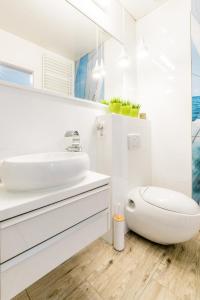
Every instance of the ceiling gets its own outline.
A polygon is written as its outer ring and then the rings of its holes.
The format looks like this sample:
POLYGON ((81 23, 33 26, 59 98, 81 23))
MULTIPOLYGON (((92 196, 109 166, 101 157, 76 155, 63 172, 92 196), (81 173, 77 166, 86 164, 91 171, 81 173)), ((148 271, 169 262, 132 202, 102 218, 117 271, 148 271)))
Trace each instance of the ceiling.
POLYGON ((148 14, 160 6, 164 3, 168 1, 166 0, 120 0, 120 1, 122 4, 136 20, 137 20, 148 14))
MULTIPOLYGON (((22 38, 37 44, 51 51, 74 60, 91 51, 96 47, 96 25, 78 11, 64 0, 4 0, 0 0, 0 29, 10 32, 22 38)), ((122 3, 136 19, 141 18, 168 0, 121 0, 122 3)), ((104 34, 103 40, 107 39, 108 35, 104 34)))
MULTIPOLYGON (((82 55, 91 51, 96 47, 96 25, 78 11, 64 0, 0 0, 0 28, 16 35, 24 39, 32 42, 51 51, 74 60, 79 59, 82 55)), ((109 37, 105 34, 103 40, 109 37)))

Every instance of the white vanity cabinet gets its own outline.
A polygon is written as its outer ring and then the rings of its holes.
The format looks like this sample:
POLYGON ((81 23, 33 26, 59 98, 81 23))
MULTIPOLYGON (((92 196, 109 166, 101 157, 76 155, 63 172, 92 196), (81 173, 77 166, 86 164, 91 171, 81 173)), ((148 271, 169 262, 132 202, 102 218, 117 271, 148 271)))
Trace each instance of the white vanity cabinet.
POLYGON ((109 177, 97 173, 89 172, 87 178, 82 181, 78 184, 69 188, 33 193, 7 193, 2 186, 0 189, 0 246, 1 286, 1 300, 9 300, 21 291, 56 267, 79 251, 93 241, 103 235, 109 230, 110 194, 109 177))

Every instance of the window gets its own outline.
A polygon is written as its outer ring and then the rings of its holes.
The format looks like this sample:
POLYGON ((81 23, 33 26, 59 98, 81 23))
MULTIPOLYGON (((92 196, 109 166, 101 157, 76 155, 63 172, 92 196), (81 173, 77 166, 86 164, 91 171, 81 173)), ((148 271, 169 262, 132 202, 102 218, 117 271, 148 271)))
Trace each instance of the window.
POLYGON ((19 67, 10 65, 3 63, 0 62, 0 80, 1 80, 14 83, 25 86, 32 87, 33 87, 33 72, 25 70, 19 67))

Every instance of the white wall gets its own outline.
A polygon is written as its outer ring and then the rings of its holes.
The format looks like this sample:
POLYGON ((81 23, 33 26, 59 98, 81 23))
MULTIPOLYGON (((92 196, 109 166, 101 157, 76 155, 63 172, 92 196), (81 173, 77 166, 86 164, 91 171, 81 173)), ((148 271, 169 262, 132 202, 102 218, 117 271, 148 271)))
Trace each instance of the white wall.
POLYGON ((136 33, 136 23, 132 17, 126 12, 125 13, 125 25, 124 30, 125 28, 124 39, 126 49, 129 59, 130 63, 129 67, 125 70, 123 75, 124 77, 123 97, 130 99, 132 102, 136 102, 137 93, 137 74, 136 53, 137 46, 136 33))
POLYGON ((68 130, 77 130, 80 132, 81 142, 84 151, 88 152, 91 160, 91 169, 96 169, 96 117, 104 113, 104 110, 89 106, 85 103, 82 104, 75 100, 69 100, 56 96, 45 94, 41 92, 32 91, 27 89, 10 87, 5 85, 0 85, 0 135, 1 139, 0 146, 0 159, 11 156, 29 153, 56 151, 64 151, 64 133, 68 130))
MULTIPOLYGON (((72 129, 76 129, 80 131, 83 147, 90 155, 91 159, 92 169, 96 169, 96 129, 95 124, 96 116, 100 115, 105 112, 100 108, 91 108, 84 104, 80 105, 75 101, 70 102, 55 96, 46 95, 36 91, 30 91, 7 86, 0 83, 0 134, 1 138, 0 149, 0 159, 6 157, 25 153, 63 150, 63 136, 66 130, 72 129)), ((34 87, 41 88, 42 70, 42 56, 46 50, 34 44, 24 40, 4 31, 0 30, 0 38, 1 42, 0 53, 0 60, 29 69, 34 71, 35 77, 34 87)), ((115 21, 107 17, 107 21, 109 20, 110 25, 113 29, 112 33, 118 37, 121 33, 121 20, 118 16, 122 14, 122 9, 118 2, 111 8, 109 14, 115 21)), ((135 26, 134 20, 127 15, 126 22, 126 30, 129 31, 127 43, 130 47, 129 51, 133 65, 135 62, 135 51, 131 51, 135 46, 135 35, 132 36, 135 26)), ((99 24, 105 29, 104 17, 105 13, 95 6, 99 15, 99 24)), ((115 94, 113 85, 109 92, 109 97, 115 94)), ((116 85, 122 85, 121 77, 116 85)), ((115 54, 115 48, 109 55, 112 56, 115 54)), ((83 4, 79 2, 80 10, 83 4)), ((131 86, 136 83, 131 82, 131 86)), ((85 9, 81 10, 85 13, 85 9)), ((109 67, 111 71, 113 67, 109 67)), ((117 72, 121 73, 121 69, 117 72)), ((135 68, 134 73, 133 78, 135 75, 135 68)))
POLYGON ((123 72, 120 68, 118 64, 118 61, 121 54, 122 48, 121 46, 115 39, 111 38, 105 42, 104 49, 104 60, 106 68, 106 72, 105 83, 104 88, 105 86, 105 99, 109 99, 113 97, 118 97, 123 95, 123 72))
POLYGON ((129 63, 130 63, 128 67, 124 69, 119 65, 119 60, 122 53, 123 47, 119 42, 112 38, 106 41, 104 47, 104 56, 106 69, 105 86, 105 98, 108 99, 112 97, 122 97, 126 99, 130 99, 130 101, 134 101, 136 98, 137 83, 136 64, 136 23, 130 15, 126 13, 125 24, 126 22, 125 28, 127 29, 125 32, 125 37, 127 54, 129 58, 129 63))
POLYGON ((69 61, 68 59, 58 55, 52 52, 33 43, 23 39, 15 35, 0 29, 0 39, 1 43, 0 50, 0 61, 8 63, 13 65, 18 66, 31 71, 34 72, 34 88, 42 88, 42 58, 44 54, 47 54, 60 59, 69 61))
POLYGON ((166 4, 161 7, 137 22, 137 41, 139 45, 138 51, 145 53, 148 52, 150 56, 141 58, 138 64, 138 98, 142 104, 142 107, 147 113, 152 125, 152 175, 153 185, 163 186, 184 192, 191 196, 191 166, 192 162, 191 149, 191 55, 190 32, 190 8, 191 4, 189 0, 169 0, 166 4), (144 43, 141 51, 142 39, 144 43))
MULTIPOLYGON (((112 197, 111 214, 113 215, 117 212, 116 208, 120 203, 120 209, 123 214, 124 212, 124 208, 127 202, 129 193, 134 187, 150 185, 151 183, 151 146, 150 125, 149 121, 145 120, 130 118, 126 116, 122 116, 115 114, 109 114, 98 118, 98 121, 104 123, 104 127, 102 132, 99 132, 97 142, 97 170, 98 172, 107 174, 111 176, 112 192, 112 197), (127 138, 128 134, 139 134, 139 145, 133 149, 128 149, 127 138)), ((112 225, 111 230, 106 236, 107 241, 112 242, 112 225)), ((128 231, 126 227, 124 231, 128 231)))

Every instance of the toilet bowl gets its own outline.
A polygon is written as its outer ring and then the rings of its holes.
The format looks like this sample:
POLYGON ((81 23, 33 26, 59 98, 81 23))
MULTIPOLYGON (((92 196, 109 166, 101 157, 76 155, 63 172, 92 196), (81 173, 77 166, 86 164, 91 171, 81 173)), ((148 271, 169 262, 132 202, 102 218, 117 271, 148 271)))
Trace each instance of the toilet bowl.
POLYGON ((194 200, 184 195, 184 194, 167 189, 156 187, 149 186, 145 187, 138 187, 133 189, 129 194, 127 203, 125 207, 125 212, 128 228, 140 235, 152 241, 162 244, 171 244, 183 242, 189 240, 198 233, 200 226, 200 207, 194 200))

